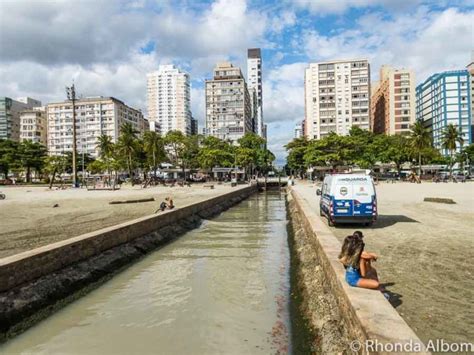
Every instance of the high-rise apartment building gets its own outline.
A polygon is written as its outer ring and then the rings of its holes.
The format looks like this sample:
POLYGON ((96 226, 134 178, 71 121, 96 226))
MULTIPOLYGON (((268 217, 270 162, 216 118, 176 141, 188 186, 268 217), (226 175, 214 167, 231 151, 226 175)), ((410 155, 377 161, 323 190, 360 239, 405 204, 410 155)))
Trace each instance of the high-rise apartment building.
POLYGON ((347 135, 353 125, 368 130, 370 126, 369 116, 370 98, 370 68, 367 60, 339 60, 325 62, 311 63, 305 72, 305 135, 311 139, 319 139, 326 136, 331 132, 335 132, 340 135, 347 135))
POLYGON ((255 90, 256 98, 256 108, 251 111, 255 114, 254 119, 254 132, 263 137, 264 126, 263 119, 263 105, 262 72, 262 61, 261 52, 260 48, 254 48, 248 49, 247 70, 247 80, 248 84, 249 92, 253 89, 255 90))
POLYGON ((396 134, 405 134, 409 133, 411 125, 415 122, 416 116, 416 95, 415 76, 413 71, 405 69, 395 69, 389 66, 382 66, 380 70, 380 77, 378 82, 372 85, 371 106, 371 127, 373 132, 391 135, 396 134))
POLYGON ((45 107, 35 107, 34 109, 25 110, 20 112, 20 141, 24 141, 28 140, 33 142, 40 143, 46 146, 47 144, 47 119, 45 107))
POLYGON ((426 128, 431 129, 433 138, 434 147, 438 149, 444 155, 449 155, 449 151, 442 148, 442 135, 445 128, 450 124, 455 125, 459 130, 464 140, 464 145, 472 144, 472 115, 471 98, 470 75, 467 70, 458 70, 456 71, 450 71, 434 74, 427 79, 416 88, 416 114, 417 120, 422 122, 426 128))
POLYGON ((198 133, 198 120, 193 117, 192 116, 191 123, 191 135, 197 135, 198 133))
POLYGON ((294 130, 294 138, 300 138, 304 135, 303 126, 302 122, 300 122, 296 124, 294 130))
POLYGON ((26 110, 41 106, 41 102, 37 100, 28 97, 20 98, 15 100, 8 97, 0 97, 0 139, 10 139, 16 141, 20 141, 20 111, 26 110))
MULTIPOLYGON (((126 123, 130 123, 141 134, 149 129, 149 122, 145 120, 141 111, 132 108, 126 105, 121 101, 112 97, 100 97, 77 99, 75 104, 76 116, 76 139, 78 152, 93 155, 91 156, 98 157, 99 151, 97 146, 99 137, 104 134, 110 136, 113 142, 117 142, 120 132, 121 126, 126 123)), ((62 102, 47 104, 48 136, 48 150, 50 155, 58 155, 63 153, 72 151, 73 139, 73 113, 71 100, 62 102)))
POLYGON ((229 140, 235 142, 245 134, 252 131, 252 121, 251 100, 247 85, 240 69, 227 62, 217 63, 217 65, 214 69, 214 75, 212 80, 206 80, 205 86, 206 92, 206 134, 225 140, 229 140))
POLYGON ((471 97, 471 106, 470 104, 471 110, 471 141, 474 142, 474 49, 471 53, 471 62, 467 65, 467 69, 470 75, 470 79, 471 97))
POLYGON ((158 71, 147 74, 147 102, 148 118, 150 122, 154 122, 157 130, 163 135, 172 130, 178 130, 187 135, 191 134, 191 121, 190 90, 190 79, 187 73, 182 72, 173 65, 160 65, 158 71))

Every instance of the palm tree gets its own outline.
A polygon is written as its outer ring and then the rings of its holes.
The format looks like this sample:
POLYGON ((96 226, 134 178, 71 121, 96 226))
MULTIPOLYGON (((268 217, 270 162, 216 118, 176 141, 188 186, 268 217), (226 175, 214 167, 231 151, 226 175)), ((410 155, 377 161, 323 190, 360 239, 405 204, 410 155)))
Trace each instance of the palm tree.
POLYGON ((144 151, 151 159, 152 166, 154 173, 156 179, 156 173, 158 165, 164 158, 165 154, 164 147, 164 142, 160 135, 153 131, 146 131, 143 137, 144 151))
POLYGON ((418 121, 412 125, 411 129, 410 138, 410 145, 413 150, 417 153, 418 157, 419 170, 418 173, 421 177, 421 162, 422 154, 423 150, 431 146, 431 134, 428 129, 426 129, 420 121, 418 121))
POLYGON ((102 134, 98 139, 97 148, 99 149, 99 153, 102 160, 105 162, 109 176, 111 175, 110 162, 114 152, 114 144, 111 137, 105 134, 102 134))
POLYGON ((452 171, 454 163, 454 153, 456 149, 458 142, 461 147, 461 152, 463 143, 464 145, 464 140, 460 132, 457 127, 452 124, 447 125, 442 133, 442 147, 450 152, 450 176, 452 176, 452 171))
POLYGON ((132 186, 134 185, 132 174, 133 164, 133 157, 139 150, 139 146, 137 136, 138 132, 131 123, 126 123, 121 126, 121 130, 120 135, 118 139, 118 150, 119 154, 123 156, 126 160, 128 173, 131 180, 132 186))

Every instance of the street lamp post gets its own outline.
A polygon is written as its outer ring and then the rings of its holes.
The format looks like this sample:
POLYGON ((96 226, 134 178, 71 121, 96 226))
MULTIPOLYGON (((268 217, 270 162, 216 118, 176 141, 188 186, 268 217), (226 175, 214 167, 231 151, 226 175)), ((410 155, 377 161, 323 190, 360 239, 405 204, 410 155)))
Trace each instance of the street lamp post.
POLYGON ((73 181, 73 187, 78 187, 77 180, 77 166, 76 162, 77 156, 76 157, 77 152, 76 131, 76 121, 75 106, 76 96, 74 84, 73 83, 71 87, 66 87, 67 98, 72 101, 73 113, 73 131, 72 129, 73 137, 73 142, 72 159, 73 181))

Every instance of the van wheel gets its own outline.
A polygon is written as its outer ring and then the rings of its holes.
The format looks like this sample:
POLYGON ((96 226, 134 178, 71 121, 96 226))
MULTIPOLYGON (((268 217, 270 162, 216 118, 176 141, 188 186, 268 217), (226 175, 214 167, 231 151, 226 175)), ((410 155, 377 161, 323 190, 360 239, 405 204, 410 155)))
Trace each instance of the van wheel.
POLYGON ((328 226, 333 227, 335 226, 335 224, 329 217, 328 219, 328 226))
POLYGON ((321 217, 325 215, 324 214, 321 208, 319 210, 319 214, 321 217))

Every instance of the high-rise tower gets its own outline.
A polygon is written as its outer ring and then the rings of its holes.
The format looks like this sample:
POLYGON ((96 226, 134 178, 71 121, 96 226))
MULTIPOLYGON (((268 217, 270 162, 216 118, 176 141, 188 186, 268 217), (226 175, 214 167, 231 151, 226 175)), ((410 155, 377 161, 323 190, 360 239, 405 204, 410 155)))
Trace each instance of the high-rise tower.
POLYGON ((257 134, 264 138, 264 134, 263 111, 262 84, 262 63, 261 52, 260 48, 252 48, 248 49, 247 72, 247 79, 249 91, 253 88, 255 90, 257 102, 256 115, 254 118, 254 129, 257 134))

